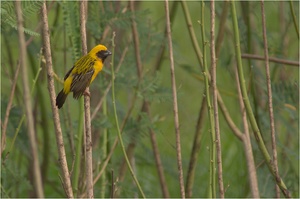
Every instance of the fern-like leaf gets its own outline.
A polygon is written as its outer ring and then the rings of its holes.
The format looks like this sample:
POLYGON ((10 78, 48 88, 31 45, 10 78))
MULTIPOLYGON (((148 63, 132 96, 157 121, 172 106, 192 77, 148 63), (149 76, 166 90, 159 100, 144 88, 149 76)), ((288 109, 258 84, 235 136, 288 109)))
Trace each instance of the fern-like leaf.
POLYGON ((66 26, 66 30, 69 37, 71 41, 72 45, 72 53, 73 59, 74 61, 78 59, 81 55, 81 48, 80 35, 79 16, 79 7, 78 2, 74 2, 64 1, 65 2, 61 2, 63 10, 63 16, 64 22, 66 26))
MULTIPOLYGON (((15 13, 14 2, 12 1, 6 1, 1 3, 1 28, 6 29, 8 26, 17 30, 17 22, 15 13)), ((40 8, 43 2, 41 1, 23 1, 22 4, 22 10, 23 14, 26 18, 29 16, 34 13, 35 14, 40 8)), ((24 27, 24 32, 29 35, 34 36, 40 36, 40 34, 34 31, 24 27)))

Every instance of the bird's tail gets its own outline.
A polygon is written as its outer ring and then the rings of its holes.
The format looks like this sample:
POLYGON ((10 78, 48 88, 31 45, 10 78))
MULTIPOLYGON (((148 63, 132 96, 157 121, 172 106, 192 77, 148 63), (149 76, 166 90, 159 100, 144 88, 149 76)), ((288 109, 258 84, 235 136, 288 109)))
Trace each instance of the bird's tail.
POLYGON ((59 109, 62 107, 65 102, 66 99, 68 94, 64 93, 63 88, 59 93, 56 98, 56 105, 58 108, 59 109))

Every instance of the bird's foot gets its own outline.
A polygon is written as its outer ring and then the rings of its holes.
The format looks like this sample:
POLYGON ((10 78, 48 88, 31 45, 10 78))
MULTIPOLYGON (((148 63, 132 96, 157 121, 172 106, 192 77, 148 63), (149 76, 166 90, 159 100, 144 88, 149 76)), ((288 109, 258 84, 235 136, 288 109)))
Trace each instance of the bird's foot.
POLYGON ((83 95, 91 97, 90 94, 90 92, 86 90, 85 90, 83 94, 83 95))

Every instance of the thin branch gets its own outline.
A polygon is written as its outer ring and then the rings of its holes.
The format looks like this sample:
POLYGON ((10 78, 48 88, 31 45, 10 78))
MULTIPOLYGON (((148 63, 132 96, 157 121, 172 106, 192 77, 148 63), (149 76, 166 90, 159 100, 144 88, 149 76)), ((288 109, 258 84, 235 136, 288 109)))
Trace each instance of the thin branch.
MULTIPOLYGON (((130 10, 132 13, 131 23, 133 42, 134 46, 135 58, 137 70, 138 83, 137 83, 133 98, 133 100, 131 100, 131 105, 123 121, 123 125, 129 118, 130 114, 131 114, 134 107, 137 96, 137 92, 139 89, 142 78, 142 72, 143 68, 140 53, 140 46, 139 35, 137 30, 137 26, 135 16, 135 10, 134 6, 135 2, 132 0, 128 2, 130 10)), ((124 157, 120 166, 118 178, 120 183, 122 183, 125 177, 125 176, 127 169, 126 158, 124 157)), ((133 158, 135 147, 136 145, 134 140, 131 140, 127 147, 126 152, 127 155, 129 160, 132 160, 133 158)), ((115 195, 118 199, 121 189, 118 189, 115 195)), ((137 122, 141 121, 140 120, 140 117, 138 117, 137 122)))
POLYGON ((205 120, 204 120, 206 116, 207 104, 205 99, 203 98, 202 100, 200 109, 197 121, 196 130, 193 140, 193 145, 190 157, 190 160, 187 174, 185 190, 186 190, 186 194, 187 198, 191 198, 192 197, 192 193, 194 182, 196 168, 197 164, 197 160, 199 156, 200 143, 202 136, 201 129, 202 131, 203 124, 205 120))
MULTIPOLYGON (((26 114, 24 113, 21 118, 18 124, 12 140, 10 146, 10 147, 5 155, 4 160, 6 160, 8 156, 13 149, 16 139, 20 131, 20 129, 22 125, 24 120, 25 120, 26 114)), ((40 73, 42 69, 43 68, 39 68, 39 69, 36 74, 32 85, 30 94, 33 95, 34 89, 38 79, 40 73)))
MULTIPOLYGON (((300 65, 300 63, 296 61, 293 61, 281 59, 272 57, 268 57, 268 61, 281 64, 289 65, 299 67, 300 65)), ((241 55, 242 58, 247 59, 253 59, 260 60, 264 61, 265 59, 265 57, 257 55, 251 54, 247 54, 245 53, 241 55)))
MULTIPOLYGON (((264 2, 265 1, 261 0, 262 24, 263 34, 264 49, 265 63, 267 85, 269 112, 270 121, 272 146, 273 162, 276 178, 278 177, 278 167, 277 156, 276 143, 275 126, 273 109, 272 94, 271 82, 270 75, 269 58, 268 51, 268 47, 266 31, 265 11, 264 6, 264 2)), ((280 192, 279 188, 276 184, 276 197, 280 199, 280 192)))
MULTIPOLYGON (((185 1, 181 1, 181 2, 185 17, 187 26, 189 31, 192 43, 194 45, 194 49, 200 65, 203 71, 203 56, 198 44, 197 38, 196 38, 193 26, 191 20, 191 18, 189 14, 189 10, 187 6, 185 1)), ((242 136, 240 131, 236 126, 231 118, 223 101, 219 91, 218 92, 218 102, 223 114, 225 117, 226 121, 231 129, 232 129, 234 134, 241 140, 241 138, 242 136)), ((220 40, 216 45, 216 52, 220 52, 218 51, 220 44, 220 40)))
POLYGON ((221 45, 223 41, 225 30, 225 26, 227 19, 228 12, 229 8, 229 4, 228 0, 227 0, 223 2, 224 6, 223 5, 222 13, 219 19, 220 19, 218 34, 216 41, 216 57, 218 58, 220 53, 221 47, 221 45))
POLYGON ((35 137, 36 135, 34 125, 34 120, 32 112, 32 104, 29 85, 27 66, 27 55, 24 31, 24 24, 21 6, 21 1, 16 1, 15 4, 17 18, 18 30, 19 41, 20 55, 20 63, 22 71, 23 94, 27 121, 28 134, 31 150, 32 157, 33 173, 34 189, 37 197, 42 198, 44 197, 44 193, 42 183, 42 179, 39 162, 38 157, 38 148, 37 143, 35 137))
MULTIPOLYGON (((187 6, 185 1, 182 0, 181 3, 182 3, 182 7, 184 12, 188 30, 189 30, 189 32, 192 44, 194 46, 194 50, 195 52, 201 68, 203 72, 203 56, 198 44, 198 42, 196 38, 192 24, 190 14, 189 16, 189 11, 188 6, 187 6)), ((218 92, 218 102, 223 114, 224 114, 226 121, 233 131, 236 136, 237 136, 240 140, 242 136, 239 129, 236 126, 231 118, 223 101, 219 91, 218 92)), ((220 42, 218 42, 216 48, 216 52, 221 52, 217 49, 219 49, 220 42)), ((208 73, 209 77, 210 79, 210 75, 208 73)))
MULTIPOLYGON (((106 168, 109 162, 116 147, 118 143, 118 139, 117 137, 114 141, 114 142, 109 153, 106 157, 105 161, 101 164, 101 169, 97 175, 94 179, 93 184, 95 185, 102 175, 106 168)), ((84 195, 83 197, 85 197, 84 195)))
POLYGON ((5 149, 6 145, 6 131, 9 118, 10 112, 11 109, 14 96, 19 73, 21 65, 20 62, 19 62, 16 69, 14 77, 12 84, 11 91, 8 102, 5 114, 5 116, 3 124, 1 127, 2 127, 1 144, 1 155, 5 149))
MULTIPOLYGON (((189 14, 189 10, 187 5, 185 1, 181 1, 182 6, 186 21, 188 31, 189 31, 190 36, 192 44, 201 68, 203 72, 204 71, 203 60, 203 56, 199 47, 197 39, 195 35, 190 15, 189 14)), ((218 103, 226 120, 228 124, 231 128, 234 134, 241 140, 242 140, 242 134, 235 124, 234 123, 229 114, 220 94, 218 93, 217 97, 218 99, 218 103)), ((222 38, 223 37, 219 36, 216 48, 218 54, 220 51, 220 45, 222 38)), ((226 5, 228 8, 228 3, 226 3, 222 16, 226 16, 226 5)), ((208 77, 210 80, 210 74, 206 74, 208 77)), ((224 22, 219 26, 224 26, 224 22)))
MULTIPOLYGON (((160 155, 158 148, 158 145, 155 132, 154 133, 153 129, 149 129, 149 132, 154 156, 157 169, 161 187, 164 199, 165 198, 170 198, 170 196, 168 188, 166 181, 163 167, 160 155)), ((150 117, 150 113, 149 104, 146 100, 144 106, 145 106, 145 110, 149 117, 150 117)))
MULTIPOLYGON (((157 59, 156 60, 154 65, 155 71, 156 71, 160 70, 161 64, 163 60, 166 44, 165 42, 162 42, 158 55, 157 59)), ((174 1, 172 5, 172 7, 170 13, 171 28, 174 23, 173 23, 176 13, 178 5, 178 1, 174 1)), ((167 29, 165 26, 164 37, 165 39, 167 36, 167 29)))
MULTIPOLYGON (((123 158, 123 159, 120 166, 118 173, 118 182, 123 183, 125 178, 125 176, 127 169, 127 163, 125 158, 123 158)), ((127 146, 126 150, 126 154, 127 154, 129 160, 130 160, 132 166, 132 161, 134 153, 135 146, 136 146, 135 142, 130 142, 127 146)), ((121 197, 120 196, 120 193, 122 189, 121 187, 116 191, 115 196, 117 198, 121 197)))
MULTIPOLYGON (((299 30, 298 26, 299 22, 297 24, 296 16, 293 8, 293 4, 292 0, 288 1, 290 2, 290 8, 293 19, 294 25, 298 38, 299 40, 299 30)), ((299 17, 298 18, 299 20, 299 17)))
POLYGON ((173 102, 174 120, 175 124, 176 144, 177 160, 179 177, 180 189, 181 197, 185 199, 185 192, 183 175, 182 162, 181 151, 180 134, 179 119, 178 112, 177 95, 176 86, 175 73, 174 62, 173 53, 172 40, 171 29, 169 11, 169 5, 168 0, 165 0, 165 9, 166 19, 167 35, 168 39, 169 55, 170 62, 171 82, 172 84, 173 102))
MULTIPOLYGON (((93 173, 92 146, 92 139, 91 124, 90 103, 90 96, 88 95, 84 95, 84 113, 85 123, 86 149, 86 180, 87 197, 90 198, 94 198, 93 187, 93 173)), ((83 0, 81 0, 80 3, 80 30, 81 38, 82 50, 82 54, 83 56, 87 54, 86 33, 86 5, 87 1, 83 0)), ((89 93, 89 87, 87 87, 85 92, 89 93)))
MULTIPOLYGON (((107 151, 109 146, 108 137, 108 128, 106 127, 104 127, 102 133, 102 137, 101 142, 99 147, 101 147, 102 158, 100 160, 102 159, 103 161, 107 156, 107 151)), ((100 196, 101 198, 105 198, 106 192, 106 187, 107 175, 108 172, 106 172, 106 174, 102 176, 100 183, 100 196)), ((107 104, 107 100, 105 97, 104 99, 103 105, 102 112, 104 116, 104 117, 108 117, 107 104)), ((99 166, 98 168, 100 168, 99 166)), ((113 180, 112 181, 113 183, 113 180)))
POLYGON ((196 53, 198 61, 202 69, 203 67, 203 61, 202 57, 203 57, 201 50, 198 44, 197 38, 195 34, 195 32, 193 27, 191 18, 189 14, 190 13, 186 2, 187 1, 181 0, 182 7, 184 12, 187 25, 187 27, 189 31, 190 36, 194 50, 196 53))
POLYGON ((130 4, 130 9, 132 13, 133 17, 132 15, 132 31, 133 39, 135 54, 137 69, 137 73, 139 81, 141 81, 142 75, 142 63, 140 54, 140 50, 139 37, 137 29, 137 25, 135 21, 134 6, 134 2, 135 1, 131 0, 129 4, 130 4))
POLYGON ((256 169, 253 155, 251 142, 248 124, 247 117, 247 115, 242 97, 237 69, 235 67, 235 74, 236 78, 239 101, 242 118, 244 130, 244 133, 242 137, 242 141, 244 146, 245 156, 246 156, 249 179, 249 182, 252 195, 253 198, 260 198, 258 186, 256 169))
POLYGON ((208 109, 208 114, 210 129, 210 140, 209 155, 210 153, 209 160, 209 184, 208 197, 215 198, 216 198, 216 179, 215 162, 216 158, 215 157, 216 152, 215 132, 215 128, 213 108, 211 104, 209 82, 210 84, 210 74, 207 66, 206 55, 206 48, 208 44, 206 40, 205 33, 205 17, 204 13, 205 5, 204 1, 202 0, 201 5, 201 33, 203 48, 203 64, 202 73, 204 77, 205 83, 205 96, 208 109))
MULTIPOLYGON (((93 114, 92 112, 91 120, 93 120, 95 118, 101 107, 104 99, 108 93, 111 87, 112 83, 112 81, 110 81, 107 87, 98 103, 94 109, 93 114)), ((118 72, 123 62, 128 50, 128 46, 130 45, 126 45, 126 48, 124 49, 120 59, 119 62, 118 66, 116 68, 115 73, 119 73, 118 72)))
MULTIPOLYGON (((101 165, 101 169, 97 175, 94 179, 94 186, 96 183, 99 179, 105 170, 109 162, 116 147, 118 143, 118 137, 116 137, 112 146, 111 147, 110 151, 105 160, 101 165)), ((128 49, 128 44, 127 46, 124 50, 118 65, 115 71, 116 74, 122 64, 128 49)), ((98 103, 97 108, 99 104, 99 110, 102 104, 103 99, 107 94, 112 84, 112 80, 111 79, 110 83, 104 93, 103 96, 100 101, 102 103, 98 103)), ((125 125, 131 109, 130 107, 129 110, 126 115, 124 120, 123 121, 120 131, 123 132, 123 129, 125 125)), ((114 78, 115 80, 115 75, 114 78)), ((95 110, 94 112, 96 112, 95 110)))
POLYGON ((114 72, 114 52, 115 46, 114 42, 115 32, 113 34, 112 43, 113 47, 112 58, 111 66, 112 80, 112 100, 114 112, 114 116, 117 130, 118 136, 122 150, 122 151, 128 167, 135 182, 143 198, 145 198, 145 195, 135 175, 128 158, 126 152, 122 137, 121 132, 119 126, 118 118, 117 113, 115 99, 114 82, 115 75, 114 72))
POLYGON ((239 79, 243 98, 247 112, 253 131, 256 140, 260 150, 270 171, 274 178, 275 178, 276 182, 286 197, 291 197, 290 193, 282 179, 281 179, 279 175, 276 175, 276 174, 272 160, 265 145, 260 131, 252 110, 252 108, 249 99, 245 82, 246 82, 244 77, 241 57, 240 44, 239 32, 236 11, 235 6, 235 2, 231 0, 231 7, 232 21, 234 32, 234 44, 235 50, 236 56, 235 54, 236 59, 239 76, 239 79))
POLYGON ((48 85, 53 116, 54 125, 55 129, 57 146, 59 155, 59 160, 61 167, 64 186, 65 191, 68 198, 73 198, 73 192, 71 184, 70 178, 64 145, 62 131, 61 129, 59 115, 55 100, 56 96, 55 92, 54 83, 52 64, 52 61, 50 45, 50 39, 48 23, 48 19, 47 12, 46 3, 45 0, 42 7, 43 35, 43 41, 44 51, 46 62, 48 85))
POLYGON ((211 47, 210 45, 211 53, 211 78, 213 93, 213 104, 215 129, 216 141, 217 158, 218 172, 219 195, 220 198, 224 198, 223 174, 222 167, 222 156, 221 152, 222 152, 221 144, 220 129, 219 124, 218 103, 217 95, 218 95, 216 83, 216 65, 217 59, 216 61, 215 42, 215 4, 214 0, 211 0, 210 4, 211 22, 211 47))
MULTIPOLYGON (((142 80, 142 61, 140 56, 139 41, 139 37, 137 29, 137 25, 135 21, 134 10, 135 12, 134 5, 134 1, 130 1, 129 4, 130 9, 133 14, 132 23, 132 33, 133 37, 136 61, 137 70, 138 82, 136 91, 138 91, 139 86, 142 80)), ((155 135, 154 131, 151 129, 149 129, 149 132, 153 149, 155 160, 156 166, 158 171, 160 183, 164 198, 169 198, 169 194, 168 189, 166 185, 166 182, 162 165, 159 153, 155 135)), ((119 175, 119 182, 123 182, 126 170, 126 162, 124 159, 123 161, 120 168, 119 175)), ((136 146, 135 141, 131 141, 131 142, 128 146, 126 152, 128 156, 129 159, 132 159, 133 153, 135 146, 136 146)), ((144 98, 143 103, 143 104, 141 108, 141 112, 146 112, 150 119, 150 115, 149 104, 144 98)), ((124 123, 127 122, 128 117, 132 110, 130 109, 128 113, 127 113, 122 125, 121 130, 124 126, 124 123)), ((119 193, 120 193, 120 189, 119 189, 115 196, 118 197, 119 193)), ((135 92, 134 99, 135 102, 137 92, 135 92)), ((138 123, 141 119, 140 115, 137 120, 138 123)))
POLYGON ((243 139, 243 135, 239 128, 236 126, 234 122, 230 116, 229 112, 226 107, 220 94, 219 92, 218 95, 218 104, 227 123, 231 129, 233 133, 238 139, 242 141, 243 139))
MULTIPOLYGON (((77 198, 78 196, 79 191, 83 191, 81 190, 79 190, 79 185, 78 187, 79 181, 84 181, 81 179, 82 180, 79 179, 80 175, 82 160, 84 159, 83 157, 84 153, 82 153, 83 148, 84 150, 84 146, 83 137, 84 139, 83 120, 84 108, 82 99, 80 99, 79 108, 80 114, 79 112, 78 118, 77 135, 77 139, 75 156, 74 165, 74 169, 72 172, 72 178, 74 193, 74 197, 77 198)), ((67 103, 67 108, 69 108, 68 105, 67 103)))
MULTIPOLYGON (((157 143, 155 134, 153 130, 149 128, 149 132, 154 155, 160 183, 163 195, 166 198, 170 198, 169 193, 165 178, 164 171, 162 165, 157 143)), ((132 24, 132 28, 134 45, 137 69, 137 73, 139 81, 138 86, 142 80, 142 61, 140 56, 139 41, 139 37, 137 29, 137 25, 135 21, 135 17, 134 14, 133 15, 132 24)), ((144 98, 143 103, 143 104, 141 108, 141 112, 146 112, 150 119, 150 115, 149 104, 144 98)), ((127 151, 132 151, 135 146, 134 142, 129 144, 127 151)), ((134 1, 130 1, 130 9, 132 13, 135 11, 134 6, 134 1)), ((133 153, 131 153, 127 152, 128 156, 131 157, 133 153)), ((162 54, 164 48, 164 47, 162 47, 161 51, 162 54)), ((120 175, 120 182, 122 181, 121 178, 122 175, 120 175)), ((140 121, 140 117, 139 115, 138 121, 140 121)))

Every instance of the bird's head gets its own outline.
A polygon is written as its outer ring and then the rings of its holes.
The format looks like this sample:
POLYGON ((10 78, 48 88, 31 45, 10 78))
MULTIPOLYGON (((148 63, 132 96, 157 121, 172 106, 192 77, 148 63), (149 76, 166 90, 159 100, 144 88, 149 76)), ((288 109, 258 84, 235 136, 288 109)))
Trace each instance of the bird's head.
POLYGON ((112 54, 104 45, 98 45, 96 46, 89 52, 90 56, 95 57, 93 58, 100 59, 103 63, 107 57, 112 54))

